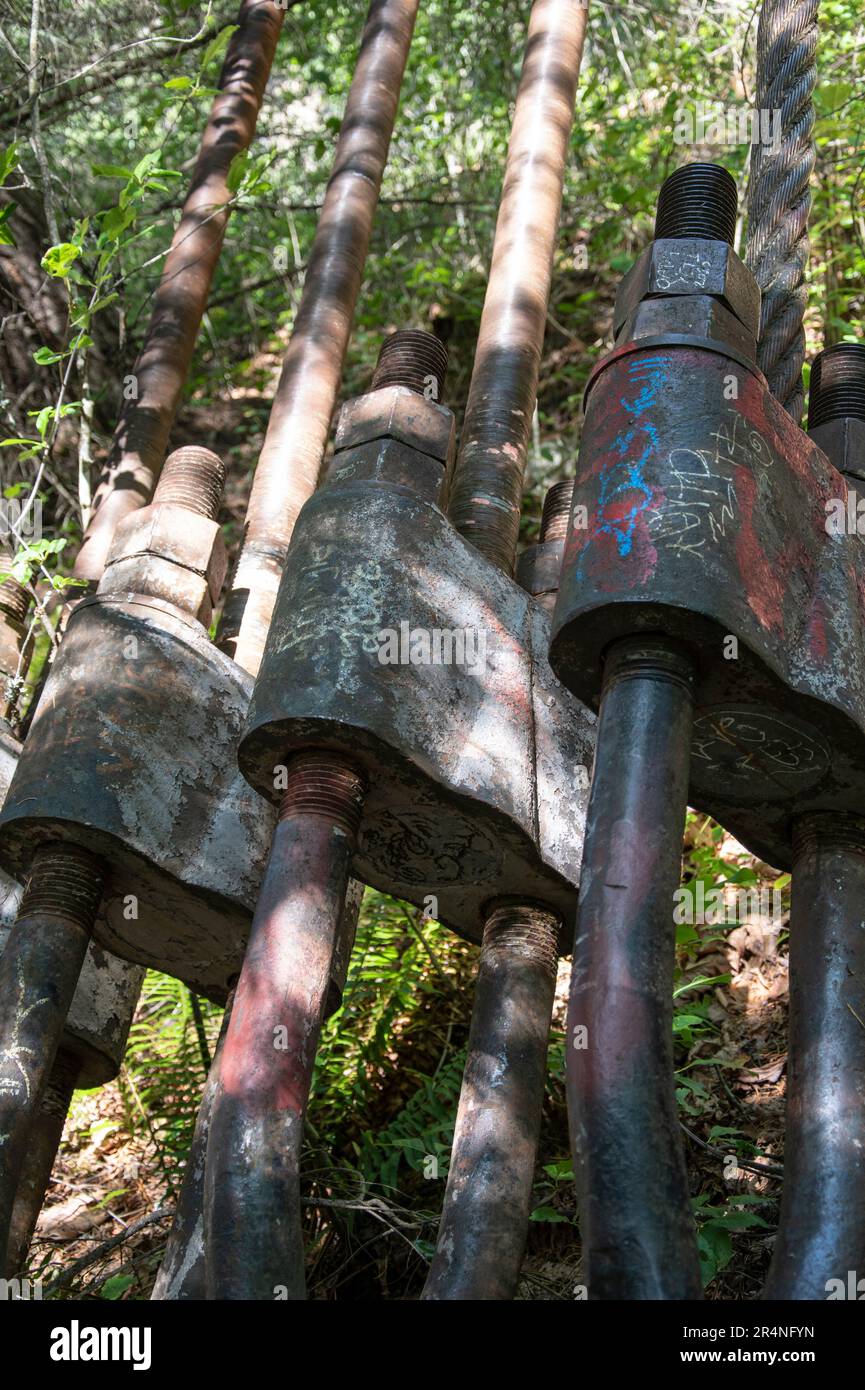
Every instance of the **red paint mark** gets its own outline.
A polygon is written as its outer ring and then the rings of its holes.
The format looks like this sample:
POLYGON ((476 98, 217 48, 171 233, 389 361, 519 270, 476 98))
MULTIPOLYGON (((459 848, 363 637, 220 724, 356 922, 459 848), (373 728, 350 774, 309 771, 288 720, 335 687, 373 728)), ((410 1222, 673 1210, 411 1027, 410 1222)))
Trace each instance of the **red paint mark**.
POLYGON ((783 600, 784 596, 784 577, 780 567, 771 563, 763 548, 755 519, 757 503, 757 484, 753 474, 744 466, 735 466, 734 473, 736 494, 740 509, 741 521, 735 545, 736 559, 750 608, 762 626, 783 636, 784 632, 783 600))

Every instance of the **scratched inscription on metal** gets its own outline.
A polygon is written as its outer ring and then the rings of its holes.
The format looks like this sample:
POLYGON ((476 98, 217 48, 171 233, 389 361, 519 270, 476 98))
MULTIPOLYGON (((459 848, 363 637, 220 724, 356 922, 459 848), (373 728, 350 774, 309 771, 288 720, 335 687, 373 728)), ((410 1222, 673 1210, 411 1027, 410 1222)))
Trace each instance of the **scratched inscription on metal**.
POLYGON ((658 291, 667 292, 681 291, 694 294, 709 284, 712 273, 712 259, 704 252, 700 251, 698 247, 670 246, 657 245, 655 250, 654 271, 654 286, 658 291))
POLYGON ((801 721, 743 705, 714 707, 700 711, 694 721, 691 758, 692 781, 716 790, 720 776, 725 794, 741 795, 747 792, 767 799, 784 797, 813 786, 821 780, 829 765, 829 749, 822 739, 801 721))
POLYGON ((715 545, 736 528, 739 516, 735 479, 737 468, 746 467, 752 475, 773 465, 774 457, 767 443, 742 415, 731 407, 712 434, 706 447, 677 448, 669 453, 664 471, 664 499, 652 509, 648 522, 653 543, 666 550, 698 552, 707 545, 715 545))
MULTIPOLYGON (((34 1057, 34 1050, 23 1043, 20 1036, 21 1028, 29 1015, 42 1005, 50 1002, 48 996, 35 1000, 26 1009, 20 1010, 25 994, 25 984, 21 964, 17 965, 17 997, 14 1024, 0 1052, 0 1094, 23 1095, 29 1100, 31 1095, 30 1077, 25 1061, 34 1057)), ((5 1136, 0 1136, 1 1143, 5 1136)))
POLYGON ((462 881, 485 882, 497 875, 501 862, 501 854, 491 837, 467 820, 454 813, 446 814, 439 808, 426 812, 403 807, 379 812, 365 820, 361 837, 361 852, 377 865, 386 867, 403 884, 416 886, 436 882, 442 885, 462 881))
POLYGON ((304 568, 304 590, 292 614, 292 621, 280 634, 280 650, 299 649, 304 652, 320 648, 323 641, 337 643, 341 658, 341 672, 353 670, 359 649, 370 654, 376 653, 380 644, 378 634, 388 625, 383 610, 387 602, 386 575, 379 561, 373 558, 347 566, 344 546, 338 542, 315 542, 308 544, 309 563, 304 568))

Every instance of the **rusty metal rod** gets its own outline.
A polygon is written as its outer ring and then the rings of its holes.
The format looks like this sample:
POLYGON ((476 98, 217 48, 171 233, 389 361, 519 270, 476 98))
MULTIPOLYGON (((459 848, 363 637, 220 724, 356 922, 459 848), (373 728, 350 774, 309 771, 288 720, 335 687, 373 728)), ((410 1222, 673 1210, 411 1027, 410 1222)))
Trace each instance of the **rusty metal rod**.
MULTIPOLYGON (((222 69, 219 89, 203 136, 189 190, 166 262, 142 350, 135 368, 137 392, 117 425, 112 451, 94 501, 94 512, 73 572, 94 582, 101 577, 115 527, 122 517, 146 503, 156 483, 224 237, 231 195, 226 179, 233 160, 251 141, 286 8, 269 0, 244 0, 222 69)), ((69 868, 57 867, 66 852, 61 845, 46 872, 45 851, 36 856, 22 912, 47 894, 52 909, 30 934, 41 937, 28 957, 16 928, 4 954, 0 988, 0 1060, 12 1073, 3 1083, 6 1163, 0 1167, 0 1250, 5 1246, 5 1226, 12 1220, 9 1255, 14 1262, 24 1258, 63 1129, 59 1103, 70 1088, 61 1053, 51 1073, 38 1072, 39 1088, 20 1066, 22 1054, 16 1040, 25 1014, 34 1050, 51 1064, 86 949, 88 933, 70 930, 78 908, 69 868), (38 993, 46 993, 51 1010, 39 999, 42 1027, 34 1027, 30 1010, 38 993), (17 1198, 14 1189, 24 1151, 29 1154, 17 1198), (37 1109, 38 1089, 45 1089, 45 1104, 37 1109)), ((204 515, 215 515, 219 500, 207 451, 188 449, 176 452, 162 498, 204 515)), ((10 580, 0 590, 4 622, 19 615, 4 600, 17 597, 10 580)), ((101 894, 101 873, 93 869, 94 920, 101 894)))
POLYGON ((243 541, 220 631, 220 645, 247 670, 257 675, 289 541, 299 510, 316 488, 325 450, 399 100, 400 90, 418 7, 418 0, 372 0, 364 27, 358 61, 350 89, 331 174, 312 247, 301 300, 273 404, 250 495, 243 541))
POLYGON ((23 1270, 39 1214, 42 1209, 71 1101, 80 1073, 80 1060, 60 1044, 28 1137, 26 1153, 14 1202, 6 1261, 7 1278, 14 1277, 23 1270))
POLYGON ((826 1300, 836 1279, 846 1293, 851 1270, 858 1280, 865 1268, 865 819, 822 812, 802 817, 794 828, 793 890, 790 926, 790 996, 784 1182, 779 1225, 764 1296, 776 1300, 826 1300))
POLYGON ((422 1295, 424 1300, 506 1300, 514 1298, 526 1243, 545 1080, 546 1059, 557 967, 559 917, 545 909, 525 904, 500 904, 491 911, 485 926, 466 1061, 436 1252, 422 1295))
POLYGON ((91 935, 101 897, 103 877, 99 862, 82 848, 54 842, 38 849, 17 917, 0 960, 0 1251, 7 1252, 14 1203, 26 1158, 29 1134, 52 1066, 91 935))
MULTIPOLYGON (((544 1090, 546 1058, 556 978, 560 919, 539 905, 510 903, 494 907, 485 926, 466 1061, 436 1250, 422 1296, 424 1300, 509 1300, 515 1297, 527 1236, 544 1090)), ((565 539, 574 482, 566 481, 552 486, 544 500, 541 542, 565 539)), ((556 590, 553 579, 540 601, 546 608, 555 603, 556 590)))
POLYGON ((548 306, 553 257, 560 213, 566 157, 587 20, 588 0, 535 0, 511 133, 491 265, 448 513, 457 529, 505 573, 512 573, 516 549, 525 469, 548 306))
POLYGON ((243 0, 221 73, 219 87, 204 133, 191 181, 156 294, 144 342, 133 372, 137 394, 122 409, 110 453, 94 496, 92 515, 73 569, 77 577, 94 581, 100 577, 115 527, 125 515, 149 502, 161 469, 171 428, 188 373, 230 213, 231 192, 227 180, 232 161, 251 144, 285 11, 275 0, 243 0))
POLYGON ((307 750, 288 760, 287 785, 237 988, 214 1095, 206 1159, 205 1202, 206 1285, 209 1299, 304 1299, 305 1285, 299 1185, 303 1124, 322 1019, 327 1002, 331 962, 344 905, 363 801, 363 778, 337 753, 307 750))
MULTIPOLYGON (((13 1206, 31 1130, 39 1118, 39 1098, 52 1077, 51 1067, 64 1028, 102 896, 103 873, 98 861, 81 847, 57 843, 37 850, 18 916, 0 961, 0 1250, 6 1251, 13 1206)), ((174 451, 167 461, 155 493, 155 499, 213 519, 219 506, 225 473, 221 460, 208 450, 187 447, 174 451)))
POLYGON ((682 833, 686 814, 692 714, 693 659, 664 638, 624 638, 612 646, 606 660, 593 775, 585 832, 568 1021, 566 1056, 569 1120, 580 1204, 580 1224, 591 1299, 695 1299, 701 1296, 700 1271, 674 1092, 672 1033, 672 987, 675 949, 674 894, 680 880, 682 833))
POLYGON ((234 994, 233 990, 227 1000, 216 1049, 202 1096, 174 1219, 151 1298, 158 1301, 200 1301, 206 1299, 206 1276, 204 1226, 205 1161, 214 1099, 220 1074, 222 1053, 233 1006, 234 994))

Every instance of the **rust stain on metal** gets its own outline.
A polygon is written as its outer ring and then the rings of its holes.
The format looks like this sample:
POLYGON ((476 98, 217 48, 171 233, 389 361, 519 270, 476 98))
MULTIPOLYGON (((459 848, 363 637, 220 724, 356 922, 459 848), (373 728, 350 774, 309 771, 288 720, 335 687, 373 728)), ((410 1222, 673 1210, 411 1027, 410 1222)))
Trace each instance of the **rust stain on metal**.
POLYGON ((225 1039, 213 1104, 207 1150, 205 1198, 208 1297, 215 1298, 271 1298, 279 1285, 295 1300, 304 1297, 304 1265, 299 1184, 302 1130, 320 1028, 327 1002, 332 961, 343 912, 363 800, 363 780, 341 755, 313 749, 289 760, 287 785, 225 1039))

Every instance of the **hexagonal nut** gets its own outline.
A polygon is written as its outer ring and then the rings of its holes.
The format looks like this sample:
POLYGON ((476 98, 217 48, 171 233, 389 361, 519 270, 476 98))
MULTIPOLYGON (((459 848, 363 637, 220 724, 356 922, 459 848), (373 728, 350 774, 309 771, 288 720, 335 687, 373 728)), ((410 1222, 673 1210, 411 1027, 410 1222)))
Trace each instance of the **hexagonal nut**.
POLYGON ((756 339, 718 299, 706 295, 643 300, 635 309, 622 326, 616 340, 616 347, 628 342, 672 334, 714 340, 752 362, 756 357, 756 339))
MULTIPOLYGON (((111 577, 111 571, 122 562, 130 573, 127 562, 140 558, 158 559, 203 578, 212 603, 218 600, 227 570, 227 556, 221 530, 217 522, 181 506, 167 503, 151 505, 135 512, 121 521, 115 531, 98 591, 102 593, 123 591, 149 593, 148 588, 131 590, 126 583, 118 587, 118 576, 111 577)), ((163 573, 160 567, 151 567, 152 576, 162 589, 163 581, 155 578, 163 573)), ((183 592, 182 580, 178 579, 179 591, 183 592)))
POLYGON ((145 554, 116 561, 105 570, 98 589, 100 595, 143 595, 169 603, 193 616, 205 627, 209 626, 214 606, 206 577, 160 556, 145 554))
POLYGON ((387 482, 408 487, 417 494, 433 502, 440 500, 445 480, 445 463, 394 438, 380 438, 340 451, 334 455, 325 478, 325 486, 364 480, 387 482))
POLYGON ((622 325, 641 301, 653 297, 711 295, 717 298, 754 337, 759 334, 761 301, 760 290, 754 277, 734 251, 725 242, 696 238, 662 238, 653 242, 640 256, 619 286, 614 315, 614 331, 617 336, 622 325))
POLYGON ((808 435, 818 446, 837 470, 865 482, 865 421, 851 417, 844 417, 816 426, 808 435))
POLYGON ((395 439, 449 465, 455 446, 455 424, 452 411, 403 386, 388 386, 347 401, 340 413, 335 440, 336 452, 385 437, 395 439))

